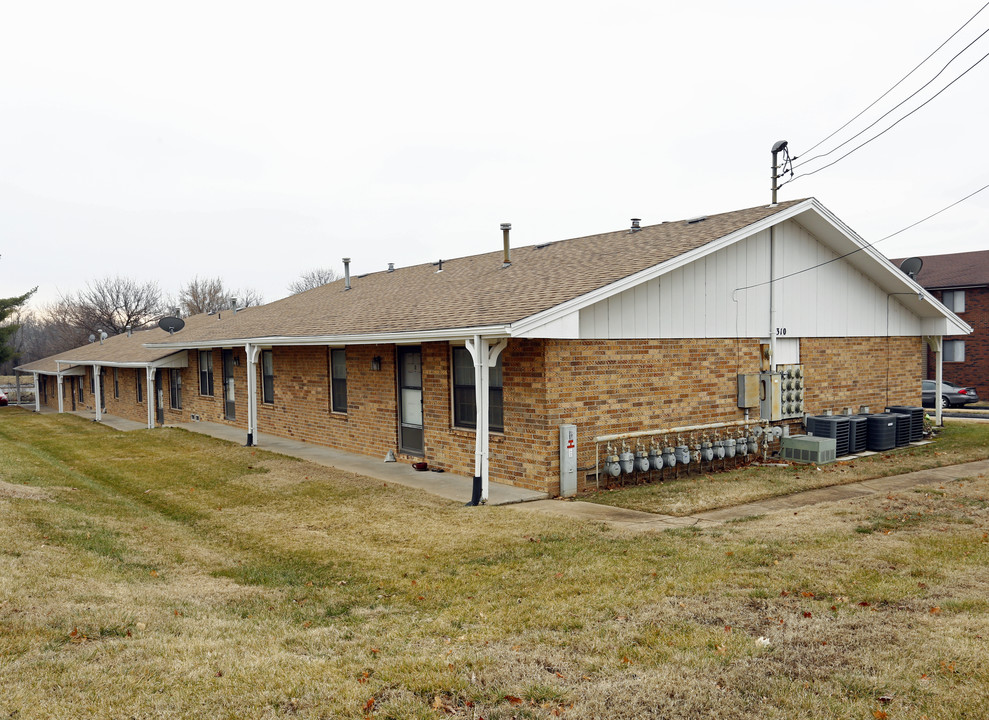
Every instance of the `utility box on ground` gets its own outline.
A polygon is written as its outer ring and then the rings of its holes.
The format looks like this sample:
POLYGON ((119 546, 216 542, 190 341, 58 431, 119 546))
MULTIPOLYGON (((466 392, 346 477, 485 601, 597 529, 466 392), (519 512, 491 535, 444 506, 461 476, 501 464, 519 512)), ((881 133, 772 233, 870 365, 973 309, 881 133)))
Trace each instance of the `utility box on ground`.
POLYGON ((800 435, 783 438, 780 453, 781 458, 796 462, 822 464, 832 462, 836 459, 836 442, 834 438, 800 435))
POLYGON ((572 424, 565 424, 560 426, 560 494, 564 497, 574 496, 577 492, 577 426, 572 424))

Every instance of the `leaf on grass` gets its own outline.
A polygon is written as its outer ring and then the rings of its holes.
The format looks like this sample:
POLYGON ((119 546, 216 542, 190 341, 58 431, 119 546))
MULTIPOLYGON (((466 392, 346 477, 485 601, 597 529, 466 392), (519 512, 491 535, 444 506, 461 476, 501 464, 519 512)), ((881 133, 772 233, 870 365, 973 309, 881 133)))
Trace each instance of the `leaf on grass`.
POLYGON ((938 606, 934 606, 929 609, 930 614, 938 614, 941 612, 941 608, 938 606))
POLYGON ((876 720, 887 720, 888 715, 885 711, 881 710, 873 710, 873 715, 876 720))
POLYGON ((157 571, 153 570, 150 571, 150 576, 153 577, 158 577, 159 575, 157 571))
POLYGON ((516 696, 508 695, 504 695, 504 699, 508 701, 510 705, 516 706, 522 704, 523 700, 516 696))
POLYGON ((375 700, 372 696, 365 704, 363 709, 365 710, 363 711, 367 711, 371 710, 374 706, 375 704, 375 700))
POLYGON ((812 617, 812 613, 808 611, 804 611, 803 613, 803 617, 806 618, 810 618, 812 617))
POLYGON ((813 592, 806 591, 802 591, 800 596, 807 598, 811 598, 815 597, 813 592))

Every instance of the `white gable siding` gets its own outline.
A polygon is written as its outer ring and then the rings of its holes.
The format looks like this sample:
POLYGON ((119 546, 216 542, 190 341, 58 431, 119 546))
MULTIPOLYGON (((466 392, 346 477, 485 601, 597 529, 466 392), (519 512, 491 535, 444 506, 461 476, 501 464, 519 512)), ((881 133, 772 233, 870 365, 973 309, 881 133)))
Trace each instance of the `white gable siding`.
MULTIPOLYGON (((770 239, 766 230, 579 311, 579 335, 583 339, 726 337, 766 337, 769 332, 769 304, 769 281, 770 239)), ((777 325, 790 337, 823 337, 921 335, 921 320, 903 307, 894 296, 888 298, 888 328, 887 324, 887 294, 799 225, 790 220, 777 228, 777 278, 817 265, 821 267, 781 280, 777 286, 777 325)))

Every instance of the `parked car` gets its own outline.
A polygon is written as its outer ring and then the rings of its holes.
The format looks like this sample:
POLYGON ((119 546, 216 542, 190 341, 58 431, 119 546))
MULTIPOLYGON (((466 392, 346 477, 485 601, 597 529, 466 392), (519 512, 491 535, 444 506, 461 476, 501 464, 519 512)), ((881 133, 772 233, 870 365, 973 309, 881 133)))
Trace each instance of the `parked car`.
POLYGON ((8 404, 8 400, 7 396, 2 389, 1 391, 0 389, 0 406, 7 406, 8 404))
MULTIPOLYGON (((979 398, 975 388, 957 385, 943 380, 941 385, 942 407, 946 408, 965 405, 979 402, 979 398)), ((922 385, 922 402, 925 407, 935 407, 935 390, 936 382, 932 380, 923 380, 922 385)))

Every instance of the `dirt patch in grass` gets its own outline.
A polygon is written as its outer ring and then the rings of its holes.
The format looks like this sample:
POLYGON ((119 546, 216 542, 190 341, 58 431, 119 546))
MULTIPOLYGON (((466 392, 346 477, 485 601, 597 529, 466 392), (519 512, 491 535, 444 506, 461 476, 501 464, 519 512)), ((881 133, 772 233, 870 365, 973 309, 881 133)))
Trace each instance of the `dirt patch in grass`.
POLYGON ((40 489, 28 486, 12 484, 0 479, 0 497, 36 500, 48 500, 50 497, 48 493, 40 489))
POLYGON ((722 472, 697 472, 681 473, 681 478, 630 486, 613 486, 583 494, 579 500, 654 513, 682 516, 725 507, 729 507, 817 488, 845 484, 989 458, 989 424, 957 421, 944 427, 935 442, 917 447, 908 447, 853 460, 846 460, 820 466, 773 461, 781 466, 747 466, 722 472))
POLYGON ((8 480, 48 490, 53 503, 0 502, 0 717, 91 718, 283 717, 302 718, 643 718, 849 718, 987 717, 989 607, 989 480, 980 478, 767 516, 707 529, 640 534, 498 507, 466 508, 417 492, 183 432, 162 430, 116 433, 74 418, 23 413, 0 426, 0 464, 8 480))

